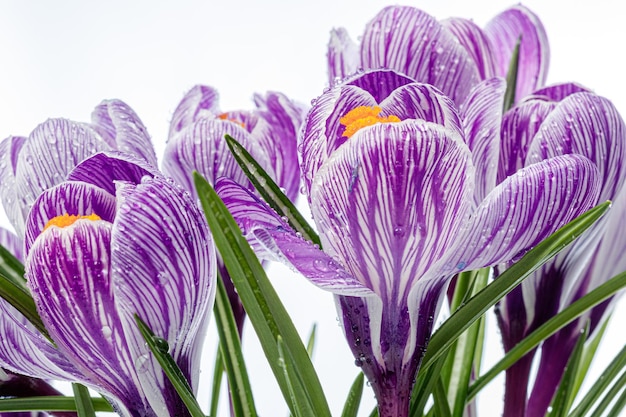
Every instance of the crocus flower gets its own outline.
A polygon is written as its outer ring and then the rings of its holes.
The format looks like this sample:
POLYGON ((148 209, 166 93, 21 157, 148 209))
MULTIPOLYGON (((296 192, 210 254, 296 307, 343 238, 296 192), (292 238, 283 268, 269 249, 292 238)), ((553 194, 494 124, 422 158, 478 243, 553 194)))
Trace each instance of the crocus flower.
POLYGON ((522 5, 517 5, 496 16, 482 29, 470 20, 459 18, 451 18, 441 21, 416 8, 408 6, 390 6, 383 9, 367 24, 359 44, 354 43, 344 28, 332 30, 328 50, 328 61, 330 84, 362 69, 389 68, 407 75, 417 81, 431 84, 437 87, 459 105, 464 101, 472 88, 480 81, 495 76, 506 76, 515 45, 521 35, 518 83, 516 97, 522 97, 544 85, 549 61, 549 47, 546 33, 538 17, 522 5))
MULTIPOLYGON (((187 93, 174 112, 164 155, 162 168, 164 173, 174 179, 195 197, 196 193, 192 173, 196 170, 212 183, 221 176, 229 177, 241 184, 252 188, 252 186, 228 149, 224 136, 230 135, 243 145, 284 190, 286 195, 294 202, 299 193, 300 173, 297 152, 297 134, 303 119, 303 112, 300 106, 294 103, 281 93, 271 92, 264 96, 256 94, 254 98, 256 109, 249 111, 231 111, 224 113, 219 108, 217 90, 207 86, 197 85, 187 93)), ((218 266, 226 287, 240 333, 245 319, 245 312, 222 261, 218 260, 218 266)))
MULTIPOLYGON (((500 263, 517 257, 591 205, 598 193, 597 170, 589 160, 580 156, 563 156, 549 159, 522 169, 498 185, 477 204, 474 187, 475 167, 468 143, 476 144, 485 134, 480 126, 464 126, 452 101, 433 86, 416 82, 392 71, 368 71, 333 87, 318 99, 307 116, 302 138, 302 156, 305 186, 324 251, 302 238, 251 193, 229 180, 218 180, 217 190, 237 220, 244 233, 263 252, 293 266, 315 284, 336 294, 340 320, 357 365, 363 368, 376 394, 381 416, 407 416, 412 384, 428 342, 447 282, 457 273, 500 263)), ((481 113, 480 108, 490 109, 491 101, 475 98, 466 105, 469 114, 481 113)), ((477 124, 491 126, 493 113, 486 110, 482 117, 467 117, 477 124)))
MULTIPOLYGON (((523 100, 505 114, 502 123, 500 159, 497 178, 502 179, 523 166, 558 155, 576 154, 586 156, 598 167, 601 187, 597 202, 620 199, 626 180, 626 125, 610 101, 577 84, 567 83, 543 88, 523 100)), ((617 273, 625 269, 625 265, 619 261, 619 248, 624 248, 623 238, 606 226, 610 223, 615 224, 623 218, 623 202, 612 207, 609 217, 596 225, 572 246, 543 267, 510 293, 499 306, 499 320, 505 351, 509 349, 565 307, 617 273)), ((580 320, 544 344, 542 360, 545 366, 538 374, 531 398, 525 398, 534 354, 528 355, 507 371, 505 416, 544 416, 572 351, 579 332, 585 325, 584 320, 580 320)), ((592 331, 599 321, 592 320, 592 331)))
POLYGON ((92 114, 92 122, 88 124, 74 122, 66 119, 49 119, 35 128, 28 137, 10 136, 0 143, 0 198, 10 221, 20 236, 23 232, 27 215, 34 202, 41 192, 63 181, 72 168, 86 158, 100 151, 115 150, 126 152, 144 160, 153 166, 157 166, 156 156, 150 138, 145 127, 132 109, 120 100, 106 100, 96 107, 92 114))
POLYGON ((185 415, 183 404, 147 347, 135 323, 134 314, 139 315, 157 335, 168 341, 170 353, 193 388, 197 387, 201 346, 214 294, 215 264, 214 246, 204 218, 193 199, 170 179, 166 180, 147 163, 125 154, 99 153, 85 160, 69 173, 67 180, 43 192, 34 203, 27 220, 24 246, 26 278, 39 312, 54 345, 37 332, 15 309, 3 303, 3 318, 0 322, 0 366, 23 375, 42 378, 80 382, 102 393, 122 416, 160 416, 185 415))

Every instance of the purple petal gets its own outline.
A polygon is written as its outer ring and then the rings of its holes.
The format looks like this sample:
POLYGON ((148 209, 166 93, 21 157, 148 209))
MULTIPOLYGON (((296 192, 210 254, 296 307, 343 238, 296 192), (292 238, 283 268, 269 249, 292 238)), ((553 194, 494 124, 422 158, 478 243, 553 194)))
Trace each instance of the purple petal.
POLYGON ((521 5, 516 5, 493 18, 487 25, 484 30, 492 45, 497 59, 496 74, 503 77, 507 75, 513 50, 519 38, 521 37, 516 93, 516 102, 545 84, 549 63, 549 44, 545 30, 539 18, 527 8, 521 5))
POLYGON ((162 167, 163 172, 172 178, 185 189, 195 196, 196 194, 192 175, 193 171, 197 171, 213 184, 218 177, 225 176, 231 178, 241 184, 249 185, 249 181, 230 152, 224 137, 226 133, 242 144, 271 176, 275 176, 269 164, 268 158, 264 151, 252 141, 250 134, 240 126, 230 121, 211 119, 201 119, 196 122, 170 140, 166 145, 162 167))
POLYGON ((285 95, 275 92, 270 92, 263 96, 255 94, 254 99, 257 109, 257 113, 269 123, 272 138, 269 150, 271 163, 276 173, 276 179, 279 186, 285 188, 285 193, 293 202, 299 194, 300 174, 300 169, 298 161, 297 139, 304 117, 304 109, 289 99, 285 95))
POLYGON ((462 103, 472 87, 480 81, 480 75, 474 62, 456 38, 432 17, 413 7, 391 6, 384 9, 368 24, 361 43, 361 57, 362 67, 372 69, 387 68, 396 70, 420 82, 431 84, 440 89, 456 103, 462 103))
POLYGON ((378 294, 386 304, 405 301, 411 287, 455 241, 457 232, 470 213, 473 189, 473 170, 468 148, 450 137, 450 130, 428 122, 405 121, 398 123, 379 124, 361 129, 334 153, 317 175, 311 191, 312 209, 313 216, 320 231, 324 250, 340 262, 362 283, 378 294))
POLYGON ((114 284, 111 278, 111 224, 104 221, 79 220, 66 228, 52 227, 45 231, 34 244, 26 262, 26 275, 41 317, 60 352, 70 359, 79 371, 99 387, 100 391, 115 398, 131 410, 146 410, 137 378, 139 358, 131 355, 126 346, 127 341, 117 311, 114 298, 114 284))
POLYGON ((18 225, 23 221, 22 214, 16 192, 16 181, 15 177, 17 165, 18 156, 26 140, 24 137, 10 136, 0 143, 0 198, 8 218, 12 225, 18 225))
POLYGON ((388 70, 383 69, 379 70, 368 70, 361 72, 343 81, 345 85, 354 85, 368 92, 374 98, 375 102, 380 103, 384 101, 393 91, 402 86, 416 81, 393 70, 388 70))
POLYGON ((128 154, 117 152, 105 152, 96 154, 82 162, 66 176, 68 181, 83 182, 94 185, 114 195, 116 191, 114 181, 125 181, 139 184, 144 176, 151 176, 159 175, 157 169, 140 159, 128 154))
POLYGON ((533 141, 528 151, 527 163, 531 163, 554 156, 573 153, 585 156, 597 165, 602 186, 600 201, 613 200, 618 190, 620 190, 626 179, 626 125, 613 104, 608 100, 591 93, 575 93, 567 97, 555 108, 542 124, 539 132, 533 141))
POLYGON ((505 88, 505 81, 500 78, 492 78, 478 84, 472 91, 462 107, 461 116, 465 133, 466 140, 471 152, 476 171, 475 201, 479 203, 496 185, 500 143, 500 129, 505 88))
POLYGON ((359 47, 350 37, 346 29, 341 28, 331 30, 331 36, 329 41, 327 54, 329 75, 329 85, 332 86, 342 79, 358 70, 360 62, 359 51, 359 47))
POLYGON ((168 140, 173 138, 177 133, 181 132, 184 128, 198 120, 207 116, 211 118, 220 113, 218 101, 219 97, 218 91, 211 87, 202 85, 196 85, 186 93, 174 112, 171 120, 168 140))
POLYGON ((481 79, 485 80, 496 75, 496 57, 494 53, 492 45, 483 30, 470 20, 461 18, 449 18, 440 22, 447 30, 451 32, 465 49, 476 65, 481 79))
POLYGON ((22 263, 24 259, 24 244, 23 240, 14 233, 0 226, 0 245, 6 249, 22 263))
POLYGON ((457 247, 446 256, 446 262, 442 269, 448 273, 476 269, 518 259, 521 255, 577 216, 597 204, 600 185, 598 179, 596 166, 587 159, 579 155, 567 155, 553 158, 531 165, 508 178, 491 192, 476 210, 466 228, 457 235, 457 247))
POLYGON ((92 125, 95 129, 111 147, 125 153, 133 155, 144 160, 149 164, 155 167, 158 166, 156 155, 150 136, 146 128, 134 111, 125 103, 119 100, 105 100, 95 108, 92 114, 92 125))
POLYGON ((591 90, 579 84, 575 83, 561 83, 541 88, 533 92, 528 98, 532 99, 536 98, 545 99, 557 102, 564 100, 567 97, 575 93, 582 92, 587 92, 591 93, 591 90))
POLYGON ((145 358, 138 376, 146 396, 152 407, 157 410, 167 407, 173 416, 176 405, 182 406, 177 394, 167 380, 160 366, 151 355, 135 323, 134 314, 138 314, 156 334, 169 342, 170 352, 193 388, 197 388, 199 369, 199 359, 210 307, 214 299, 216 258, 212 239, 205 219, 188 193, 160 177, 151 178, 147 177, 139 184, 120 183, 118 192, 119 208, 112 232, 112 272, 115 288, 116 304, 126 334, 131 357, 137 359, 145 358))
POLYGON ((100 151, 108 150, 108 147, 91 128, 65 119, 50 119, 34 129, 22 147, 17 160, 15 189, 21 210, 21 217, 15 225, 17 232, 21 233, 29 210, 39 194, 45 190, 63 181, 72 168, 88 157, 100 151))
POLYGON ((93 214, 98 215, 101 219, 112 223, 115 217, 116 201, 113 195, 99 187, 83 182, 66 181, 43 192, 35 202, 26 222, 25 243, 25 251, 28 253, 36 239, 43 231, 49 220, 55 217, 66 214, 87 216, 93 214))
POLYGON ((358 296, 365 296, 372 295, 371 290, 364 286, 345 270, 341 265, 311 242, 305 240, 300 236, 264 202, 230 179, 221 178, 216 185, 217 192, 237 222, 243 233, 259 257, 266 259, 276 260, 297 270, 315 285, 325 290, 338 294, 358 296))

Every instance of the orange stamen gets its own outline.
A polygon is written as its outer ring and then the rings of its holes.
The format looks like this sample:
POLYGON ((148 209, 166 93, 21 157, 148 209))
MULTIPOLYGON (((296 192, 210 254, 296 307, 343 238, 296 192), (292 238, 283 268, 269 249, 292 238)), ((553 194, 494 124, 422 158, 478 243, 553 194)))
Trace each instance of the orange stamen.
POLYGON ((43 229, 45 230, 52 226, 56 226, 61 228, 66 227, 71 225, 80 219, 86 219, 94 221, 95 220, 102 220, 99 216, 95 214, 85 215, 69 215, 67 212, 63 215, 57 216, 49 220, 43 229))
POLYGON ((245 130, 245 125, 243 122, 233 118, 230 118, 228 113, 223 113, 217 116, 217 117, 222 120, 226 120, 234 123, 244 128, 245 130))
POLYGON ((368 107, 370 106, 360 106, 351 110, 347 114, 340 118, 340 124, 345 127, 342 137, 349 138, 360 129, 364 127, 373 125, 377 123, 385 123, 400 122, 400 119, 394 115, 383 117, 379 116, 382 109, 378 106, 368 107))

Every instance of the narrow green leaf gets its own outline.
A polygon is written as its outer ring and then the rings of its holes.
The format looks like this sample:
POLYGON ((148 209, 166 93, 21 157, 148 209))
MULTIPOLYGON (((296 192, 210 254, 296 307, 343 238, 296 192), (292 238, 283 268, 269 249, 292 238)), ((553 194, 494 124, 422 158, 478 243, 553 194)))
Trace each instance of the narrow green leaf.
POLYGON ((512 266, 496 279, 451 315, 432 336, 422 364, 422 368, 427 368, 432 365, 434 360, 445 352, 463 332, 477 320, 490 308, 534 271, 563 249, 601 217, 609 207, 610 203, 606 202, 588 211, 558 230, 524 255, 522 259, 512 266))
POLYGON ((213 417, 217 416, 217 411, 219 404, 219 400, 222 380, 224 371, 224 367, 222 357, 221 349, 218 347, 215 357, 215 360, 213 376, 213 381, 211 387, 211 400, 209 410, 209 416, 213 417))
POLYGON ((588 335, 588 324, 582 333, 579 336, 574 349, 568 361, 558 388, 554 396, 549 410, 546 417, 566 417, 573 400, 573 390, 578 369, 582 356, 584 345, 588 335))
MULTIPOLYGON (((39 397, 13 398, 0 399, 0 412, 36 411, 44 411, 48 412, 59 411, 65 411, 76 412, 77 408, 75 398, 70 396, 41 396, 39 397)), ((99 412, 112 412, 114 411, 109 403, 102 398, 95 397, 91 399, 94 411, 99 412)))
POLYGON ((587 342, 586 342, 576 378, 575 385, 573 389, 574 398, 579 391, 589 369, 596 352, 605 332, 610 319, 609 317, 595 333, 587 342))
POLYGON ((355 417, 357 416, 363 392, 364 384, 364 375, 361 371, 357 376, 351 387, 347 398, 342 411, 341 417, 355 417))
MULTIPOLYGON (((613 407, 605 417, 618 417, 623 416, 622 412, 626 405, 626 389, 623 389, 621 394, 615 402, 613 407)), ((623 388, 626 382, 622 380, 626 377, 626 374, 622 375, 622 379, 620 389, 623 388)))
POLYGON ((1 274, 0 275, 0 297, 4 298, 9 303, 14 307, 28 319, 34 327, 50 340, 48 333, 37 311, 35 303, 29 290, 27 287, 1 274))
POLYGON ((92 399, 87 388, 81 384, 73 383, 72 386, 75 398, 75 400, 78 417, 95 417, 95 412, 94 407, 92 403, 92 399))
POLYGON ((626 345, 606 368, 587 393, 581 400, 576 408, 570 413, 568 417, 582 417, 586 415, 594 404, 600 397, 602 392, 604 392, 614 379, 623 371, 626 366, 626 345))
POLYGON ((192 417, 205 417, 193 394, 193 391, 180 369, 169 353, 169 347, 166 340, 156 336, 143 320, 135 313, 135 319, 138 327, 146 343, 162 368, 165 374, 176 390, 192 417))
POLYGON ((421 368, 418 373, 415 385, 412 391, 409 417, 422 417, 429 397, 432 392, 447 358, 447 352, 443 352, 439 357, 435 358, 431 366, 426 368, 421 368))
POLYGON ((23 264, 9 251, 0 244, 0 274, 17 285, 27 289, 26 281, 24 277, 25 270, 23 264))
POLYGON ((488 371, 475 381, 468 393, 468 397, 472 398, 483 388, 501 372, 507 369, 523 356, 536 347, 543 341, 586 311, 607 299, 626 286, 626 272, 620 274, 593 290, 583 297, 576 301, 542 325, 520 342, 512 349, 495 365, 488 371))
POLYGON ((308 402, 316 417, 330 416, 330 411, 320 383, 303 343, 283 305, 268 279, 259 261, 254 254, 228 210, 208 182, 196 172, 194 178, 196 189, 217 247, 264 350, 266 356, 285 399, 290 406, 290 413, 295 414, 290 402, 290 394, 283 368, 279 366, 277 342, 278 336, 282 337, 285 350, 285 359, 291 362, 298 381, 291 381, 292 384, 300 384, 308 402))
POLYGON ((294 230, 302 235, 302 237, 316 244, 321 246, 321 242, 317 234, 304 218, 294 205, 285 195, 280 188, 254 159, 244 147, 229 135, 225 135, 225 139, 235 159, 254 186, 268 204, 281 216, 287 218, 289 223, 294 230))
MULTIPOLYGON (((601 416, 608 407, 615 399, 616 396, 623 390, 626 385, 626 373, 623 373, 620 377, 615 383, 606 393, 606 394, 602 399, 591 415, 592 416, 601 416)), ((624 401, 620 402, 617 402, 611 413, 615 415, 625 407, 624 401)), ((625 390, 620 397, 623 399, 625 390)))
POLYGON ((316 338, 316 334, 317 324, 314 323, 310 332, 308 340, 306 349, 309 356, 310 357, 312 358, 314 351, 315 344, 316 338))
POLYGON ((302 384, 298 383, 298 378, 292 366, 293 361, 287 359, 285 353, 285 346, 282 338, 279 334, 277 338, 277 346, 279 358, 279 366, 282 367, 289 391, 291 404, 296 413, 292 414, 296 417, 316 417, 306 400, 307 395, 303 390, 302 384))
POLYGON ((214 307, 214 314, 219 337, 220 350, 223 364, 227 374, 229 383, 231 404, 234 417, 255 417, 257 414, 245 364, 241 349, 241 345, 239 335, 234 316, 222 278, 218 273, 216 297, 214 307))
POLYGON ((507 74, 506 81, 506 89, 504 97, 504 112, 508 111, 515 104, 517 82, 519 66, 519 53, 521 41, 521 35, 517 41, 512 54, 507 74))
POLYGON ((441 379, 436 377, 437 381, 435 383, 433 393, 434 404, 433 406, 437 416, 442 417, 451 417, 451 413, 448 402, 447 398, 447 394, 445 388, 441 379))

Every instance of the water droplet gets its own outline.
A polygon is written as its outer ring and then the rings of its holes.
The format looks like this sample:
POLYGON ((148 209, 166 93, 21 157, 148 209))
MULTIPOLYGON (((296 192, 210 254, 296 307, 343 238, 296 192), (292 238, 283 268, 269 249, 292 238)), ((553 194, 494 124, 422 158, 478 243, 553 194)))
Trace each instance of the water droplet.
POLYGON ((112 329, 107 325, 106 325, 102 327, 102 333, 105 338, 106 339, 110 339, 112 334, 112 329))

